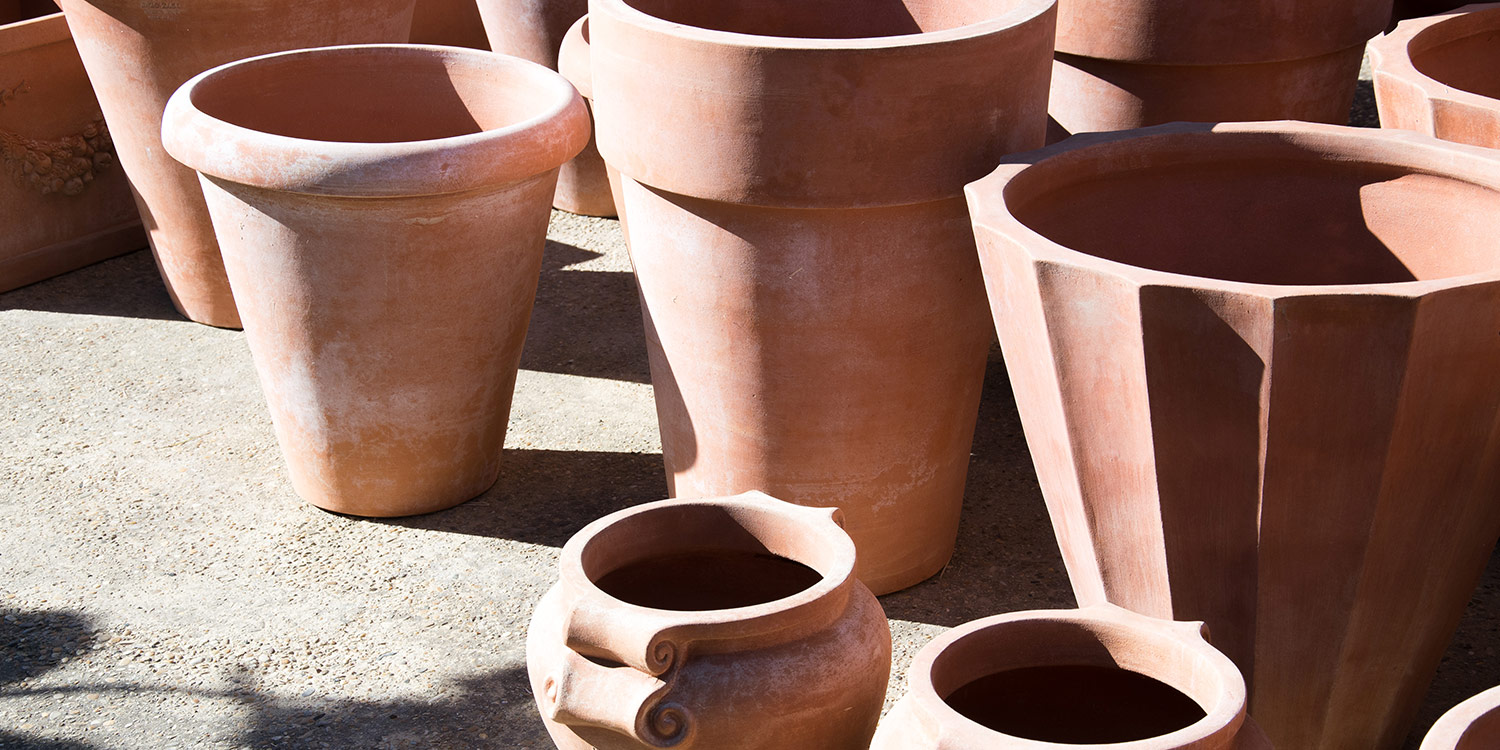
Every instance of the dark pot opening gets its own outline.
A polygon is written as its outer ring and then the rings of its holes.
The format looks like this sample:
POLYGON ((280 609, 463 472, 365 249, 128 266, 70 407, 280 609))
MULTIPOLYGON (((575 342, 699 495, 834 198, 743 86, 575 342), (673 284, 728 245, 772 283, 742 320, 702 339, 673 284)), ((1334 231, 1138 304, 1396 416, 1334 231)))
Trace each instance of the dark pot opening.
POLYGON ((719 3, 700 0, 624 0, 627 4, 646 14, 675 23, 711 30, 774 37, 840 39, 886 37, 942 31, 996 18, 1024 4, 1025 0, 960 0, 956 2, 938 2, 934 0, 725 0, 719 3))
POLYGON ((798 562, 767 553, 731 550, 704 550, 644 559, 611 571, 594 582, 601 590, 622 601, 640 606, 675 611, 699 611, 737 608, 767 603, 788 597, 810 588, 822 579, 818 572, 798 562))
POLYGON ((1489 98, 1500 98, 1500 77, 1494 74, 1500 67, 1500 12, 1488 10, 1468 14, 1440 22, 1416 35, 1408 45, 1408 52, 1413 66, 1421 73, 1451 87, 1489 98))
POLYGON ((5 25, 60 12, 57 5, 51 0, 0 0, 0 25, 5 25))
POLYGON ((530 87, 527 80, 546 71, 530 71, 512 66, 497 68, 484 53, 383 47, 321 51, 268 58, 227 68, 207 77, 194 89, 192 103, 205 114, 240 127, 269 134, 324 142, 385 143, 420 141, 473 134, 519 124, 557 105, 549 87, 530 87))

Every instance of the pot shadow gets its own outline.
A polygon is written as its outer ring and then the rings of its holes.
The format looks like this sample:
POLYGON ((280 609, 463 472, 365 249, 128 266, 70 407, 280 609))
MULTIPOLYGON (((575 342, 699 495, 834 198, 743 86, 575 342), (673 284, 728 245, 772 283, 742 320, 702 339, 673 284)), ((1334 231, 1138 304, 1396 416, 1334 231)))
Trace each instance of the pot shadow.
POLYGON ((521 360, 522 369, 650 384, 640 304, 634 276, 631 272, 574 270, 568 268, 601 255, 550 239, 546 244, 541 275, 521 360))
POLYGON ((187 322, 174 308, 163 284, 150 251, 144 249, 99 262, 71 272, 0 294, 0 311, 19 310, 187 322))
POLYGON ((35 611, 0 608, 0 695, 3 695, 5 687, 48 672, 74 657, 92 649, 95 644, 95 628, 91 619, 81 613, 69 610, 35 611))
POLYGON ((49 739, 18 732, 0 731, 0 750, 93 750, 96 746, 80 742, 49 739))

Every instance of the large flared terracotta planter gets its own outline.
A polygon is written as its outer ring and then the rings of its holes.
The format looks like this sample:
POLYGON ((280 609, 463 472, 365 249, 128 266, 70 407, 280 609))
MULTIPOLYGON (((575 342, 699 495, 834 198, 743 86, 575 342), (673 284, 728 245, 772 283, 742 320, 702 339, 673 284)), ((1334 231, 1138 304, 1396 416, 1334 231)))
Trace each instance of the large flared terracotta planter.
POLYGON ((587 115, 575 91, 557 74, 525 61, 460 48, 378 45, 325 48, 252 58, 208 71, 185 84, 167 107, 164 138, 170 154, 198 172, 244 321, 247 339, 294 486, 303 499, 329 510, 367 516, 407 515, 446 508, 480 494, 496 480, 516 373, 538 280, 556 170, 587 141, 587 115))
POLYGON ((1467 700, 1445 713, 1433 726, 1425 737, 1420 750, 1492 750, 1500 746, 1500 686, 1481 693, 1467 700))
POLYGON ((1500 531, 1500 336, 1500 157, 1414 134, 1295 123, 1163 126, 1130 133, 1087 136, 1009 160, 968 192, 994 315, 1026 435, 1077 599, 1083 605, 1109 601, 1151 616, 1207 622, 1216 644, 1238 664, 1251 687, 1250 710, 1280 750, 1399 747, 1500 531))
POLYGON ((1402 22, 1393 32, 1372 42, 1370 53, 1377 105, 1382 127, 1414 130, 1447 140, 1500 149, 1500 75, 1496 74, 1500 53, 1494 41, 1500 30, 1500 3, 1468 6, 1451 14, 1402 22))
POLYGON ((1117 750, 1271 750, 1271 745, 1246 712, 1246 684, 1232 662, 1208 643, 1202 623, 1174 622, 1142 616, 1111 605, 1097 605, 1078 610, 1040 610, 993 616, 962 625, 936 638, 918 653, 908 671, 908 691, 883 721, 870 750, 1055 750, 1105 746, 1117 750))
POLYGON ((984 299, 960 185, 988 171, 1003 154, 1041 144, 1045 131, 1045 103, 1054 15, 1053 0, 980 2, 962 6, 775 3, 664 4, 646 0, 600 0, 589 13, 598 149, 621 176, 621 193, 646 324, 648 348, 669 484, 678 497, 719 496, 757 488, 804 505, 842 507, 860 555, 860 577, 878 594, 909 586, 941 570, 953 548, 989 339, 984 299))
MULTIPOLYGON (((593 137, 581 153, 560 170, 557 194, 554 199, 554 207, 577 214, 608 217, 614 217, 618 215, 611 185, 618 181, 618 176, 612 174, 597 150, 593 137)), ((573 84, 591 107, 593 94, 588 32, 588 19, 586 15, 570 28, 560 47, 558 68, 561 74, 573 84)))
POLYGON ((0 293, 144 247, 145 240, 123 171, 115 164, 114 147, 64 19, 51 3, 0 3, 0 228, 0 293))
POLYGON ((240 321, 196 176, 164 154, 161 141, 162 113, 169 96, 187 79, 215 65, 264 53, 319 45, 371 42, 405 42, 409 35, 413 0, 193 0, 189 2, 142 2, 138 0, 57 0, 64 11, 133 190, 159 268, 175 308, 190 320, 221 327, 240 327, 240 321))
POLYGON ((412 21, 410 40, 414 44, 430 44, 468 47, 478 49, 489 49, 488 40, 475 0, 417 0, 412 21))
POLYGON ((1061 134, 1129 129, 1175 121, 1221 121, 1295 119, 1334 123, 1347 122, 1365 42, 1383 30, 1391 14, 1390 0, 1059 0, 1057 51, 1049 108, 1061 134))
POLYGON ((855 551, 836 510, 798 507, 756 492, 721 499, 649 503, 612 514, 585 527, 561 550, 560 580, 537 605, 528 633, 527 658, 532 690, 548 731, 560 750, 644 750, 648 748, 767 750, 865 750, 877 725, 891 667, 891 636, 880 604, 854 574, 855 551))

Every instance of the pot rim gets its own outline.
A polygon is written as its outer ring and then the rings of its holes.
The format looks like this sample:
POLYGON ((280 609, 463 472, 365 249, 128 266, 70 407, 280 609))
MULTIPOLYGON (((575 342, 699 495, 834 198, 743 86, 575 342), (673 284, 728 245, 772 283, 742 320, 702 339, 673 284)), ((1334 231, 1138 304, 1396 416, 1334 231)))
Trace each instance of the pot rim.
POLYGON ((1500 31, 1500 3, 1474 3, 1440 14, 1404 20, 1395 29, 1372 40, 1368 48, 1372 75, 1392 78, 1417 89, 1429 103, 1441 101, 1500 114, 1500 100, 1488 97, 1451 86, 1424 73, 1416 67, 1411 58, 1411 47, 1432 41, 1436 47, 1466 37, 1461 26, 1471 20, 1478 28, 1476 33, 1484 32, 1487 24, 1491 31, 1500 31), (1446 26, 1459 35, 1453 39, 1441 40, 1434 38, 1443 34, 1446 26))
POLYGON ((586 145, 590 132, 587 112, 577 90, 556 72, 526 60, 485 51, 435 45, 365 44, 318 47, 260 55, 214 67, 185 82, 170 98, 163 119, 163 146, 173 158, 208 177, 265 189, 343 197, 391 197, 455 193, 521 181, 542 175, 568 161, 586 145), (429 140, 386 142, 340 142, 291 137, 255 130, 222 120, 199 109, 192 100, 197 92, 228 72, 298 58, 333 58, 370 55, 432 59, 463 59, 540 91, 543 102, 529 118, 500 128, 429 140))
POLYGON ((1059 0, 1019 0, 1009 11, 985 20, 937 31, 875 37, 840 38, 770 36, 708 29, 670 21, 639 10, 625 0, 591 0, 590 13, 612 14, 628 23, 653 32, 689 41, 733 47, 787 50, 898 50, 973 39, 1000 32, 1023 25, 1053 9, 1059 0))
POLYGON ((10 54, 42 46, 71 40, 71 33, 63 13, 55 12, 0 25, 0 55, 10 54))
POLYGON ((572 24, 565 34, 559 50, 559 73, 576 87, 583 98, 592 100, 591 54, 590 41, 587 30, 589 15, 586 13, 572 24))
POLYGON ((1500 709, 1500 685, 1479 693, 1467 699, 1445 712, 1430 729, 1420 745, 1420 750, 1456 750, 1465 739, 1465 734, 1477 720, 1500 709))
POLYGON ((1492 268, 1466 274, 1423 280, 1351 284, 1273 284, 1238 281, 1165 271, 1112 260, 1064 246, 1016 219, 1007 202, 1012 181, 1049 159, 1087 160, 1090 152, 1134 142, 1154 152, 1173 151, 1184 156, 1194 153, 1193 145, 1218 142, 1221 153, 1227 139, 1273 146, 1288 154, 1325 152, 1323 159, 1388 165, 1465 182, 1500 193, 1500 155, 1490 149, 1444 141, 1414 131, 1360 128, 1285 120, 1264 122, 1202 123, 1175 122, 1135 130, 1078 134, 1043 149, 1006 156, 994 172, 964 188, 973 224, 1010 238, 1036 255, 1107 273, 1141 284, 1198 289, 1212 289, 1270 298, 1308 297, 1334 295, 1420 296, 1444 289, 1500 280, 1500 252, 1492 268))
MULTIPOLYGON (((908 690, 905 700, 912 702, 915 709, 935 721, 954 742, 943 747, 993 747, 997 738, 1006 740, 1005 747, 1020 750, 1061 750, 1065 748, 1107 747, 1113 750, 1167 750, 1191 746, 1210 738, 1232 739, 1249 720, 1245 710, 1247 693, 1243 677, 1232 661, 1206 641, 1206 628, 1202 623, 1165 620, 1142 615, 1111 604, 1102 604, 1071 610, 1031 610, 991 616, 960 625, 936 637, 919 651, 908 670, 908 690), (1199 704, 1206 714, 1202 719, 1170 733, 1138 740, 1100 745, 1081 745, 1028 739, 993 730, 959 713, 937 692, 933 678, 937 662, 950 648, 979 643, 995 630, 1029 623, 1068 632, 1097 628, 1102 631, 1178 646, 1190 654, 1209 682, 1187 686, 1162 680, 1159 675, 1146 674, 1197 702, 1194 692, 1214 695, 1213 705, 1199 704)), ((1047 661, 1027 666, 1051 666, 1047 661)))

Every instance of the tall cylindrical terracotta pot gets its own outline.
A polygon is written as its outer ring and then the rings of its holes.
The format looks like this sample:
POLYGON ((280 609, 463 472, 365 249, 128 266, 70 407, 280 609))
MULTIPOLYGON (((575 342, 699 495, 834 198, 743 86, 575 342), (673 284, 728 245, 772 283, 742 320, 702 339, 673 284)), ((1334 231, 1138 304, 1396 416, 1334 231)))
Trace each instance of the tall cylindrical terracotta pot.
POLYGON ((1251 685, 1250 710, 1280 750, 1399 747, 1500 530, 1500 295, 1500 155, 1412 134, 1286 122, 1224 125, 1177 125, 1090 136, 1013 158, 967 189, 995 320, 1033 459, 1079 603, 1109 601, 1155 617, 1204 620, 1251 685))
MULTIPOLYGON (((596 142, 592 138, 584 150, 560 170, 558 190, 554 200, 554 207, 577 214, 608 217, 618 216, 612 185, 618 182, 618 175, 613 175, 598 152, 596 142)), ((587 14, 572 25, 562 43, 558 60, 558 68, 561 74, 573 84, 591 107, 593 93, 588 31, 588 18, 587 14)))
POLYGON ((1383 30, 1391 14, 1390 0, 1059 0, 1057 55, 1049 108, 1062 133, 1129 129, 1168 122, 1297 119, 1335 123, 1347 122, 1365 42, 1383 30))
POLYGON ((550 735, 561 750, 645 750, 649 748, 765 750, 865 750, 876 727, 888 681, 891 656, 890 630, 878 601, 854 575, 855 551, 836 510, 799 507, 756 492, 727 498, 654 502, 621 511, 586 525, 561 551, 560 580, 537 605, 528 633, 527 658, 532 690, 550 735))
POLYGON ((882 722, 870 750, 1053 750, 1106 746, 1114 750, 1271 750, 1271 745, 1246 712, 1246 684, 1232 661, 1208 644, 1203 623, 1166 621, 1105 604, 1074 610, 1042 610, 999 615, 964 624, 939 636, 918 653, 907 673, 908 691, 882 722))
POLYGON ((528 62, 463 48, 375 45, 324 48, 258 57, 213 69, 186 83, 167 107, 164 137, 170 154, 198 172, 245 323, 246 334, 294 487, 305 500, 329 510, 367 516, 407 515, 446 508, 480 494, 496 480, 517 368, 536 289, 556 169, 587 142, 587 115, 575 91, 559 75, 528 62))
POLYGON ((130 180, 156 261, 175 307, 190 320, 221 327, 240 327, 240 321, 196 176, 164 154, 161 141, 162 113, 169 96, 187 79, 221 63, 270 52, 319 45, 370 42, 405 42, 408 37, 414 0, 193 0, 189 2, 141 2, 137 0, 59 0, 117 146, 119 159, 130 180))
POLYGON ((1445 713, 1434 725, 1425 737, 1420 750, 1492 750, 1500 746, 1500 686, 1481 693, 1467 700, 1445 713))
POLYGON ((1500 31, 1500 3, 1468 5, 1455 13, 1407 21, 1369 46, 1376 99, 1382 127, 1414 130, 1446 140, 1500 149, 1500 54, 1494 39, 1500 31))
POLYGON ((475 0, 417 0, 414 11, 410 39, 412 43, 470 47, 477 49, 489 49, 488 39, 475 0))
POLYGON ((735 2, 696 5, 597 0, 590 14, 597 141, 606 162, 617 169, 647 330, 648 348, 669 484, 678 497, 716 496, 758 488, 800 504, 843 507, 860 556, 860 578, 879 594, 910 586, 942 569, 953 549, 989 340, 986 309, 960 185, 988 171, 1004 154, 1042 143, 1054 13, 1053 0, 999 1, 959 5, 831 3, 735 2))

